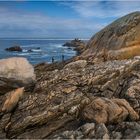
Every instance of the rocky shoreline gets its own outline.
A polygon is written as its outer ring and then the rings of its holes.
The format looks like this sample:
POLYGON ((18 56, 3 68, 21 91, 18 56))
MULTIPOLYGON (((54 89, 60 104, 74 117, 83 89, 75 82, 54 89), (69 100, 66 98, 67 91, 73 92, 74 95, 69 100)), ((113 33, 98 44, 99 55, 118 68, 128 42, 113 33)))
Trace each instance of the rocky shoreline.
POLYGON ((140 46, 138 42, 139 33, 137 29, 140 27, 140 12, 135 12, 121 18, 108 26, 93 36, 85 47, 84 47, 79 55, 69 60, 62 62, 58 62, 51 64, 44 63, 36 65, 34 68, 24 58, 20 58, 0 60, 1 71, 0 72, 0 112, 0 138, 2 139, 6 138, 43 139, 43 138, 48 139, 140 139, 140 56, 136 53, 140 46), (130 36, 136 36, 132 39, 130 36))

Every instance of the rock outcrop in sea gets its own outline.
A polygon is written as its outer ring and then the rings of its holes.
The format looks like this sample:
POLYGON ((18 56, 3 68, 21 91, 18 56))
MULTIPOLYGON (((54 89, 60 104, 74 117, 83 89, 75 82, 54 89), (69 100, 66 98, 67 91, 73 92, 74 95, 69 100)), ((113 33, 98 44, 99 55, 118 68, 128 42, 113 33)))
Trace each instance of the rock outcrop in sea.
POLYGON ((64 44, 62 45, 65 46, 66 46, 70 48, 74 48, 75 51, 77 51, 77 54, 81 54, 82 53, 84 48, 85 48, 86 44, 87 43, 77 38, 75 38, 75 39, 69 42, 67 42, 64 44))
POLYGON ((22 48, 18 45, 15 45, 15 46, 8 48, 4 49, 7 51, 11 51, 11 52, 15 51, 18 52, 22 52, 22 48))
MULTIPOLYGON (((43 138, 52 139, 140 139, 140 57, 132 51, 132 55, 128 55, 128 57, 120 57, 119 54, 122 53, 122 49, 130 48, 134 49, 133 42, 138 41, 139 30, 135 30, 140 24, 140 12, 135 12, 123 17, 111 24, 91 38, 82 54, 65 62, 51 64, 43 63, 35 66, 34 68, 36 77, 35 82, 35 87, 31 90, 24 90, 24 86, 0 95, 0 138, 10 138, 39 139, 43 138), (114 58, 109 56, 108 59, 103 59, 107 55, 111 53, 117 54, 114 58), (123 45, 119 44, 121 39, 123 40, 123 45), (132 32, 133 39, 128 35, 132 32), (100 53, 107 49, 103 54, 103 58, 100 53), (131 44, 128 48, 127 43, 131 44), (113 40, 117 40, 112 44, 113 40)), ((140 47, 137 43, 137 48, 140 47)))
POLYGON ((25 52, 23 51, 30 53, 35 51, 33 50, 40 50, 40 47, 34 47, 27 49, 20 47, 22 46, 16 45, 12 47, 10 47, 5 49, 5 51, 14 52, 25 52))

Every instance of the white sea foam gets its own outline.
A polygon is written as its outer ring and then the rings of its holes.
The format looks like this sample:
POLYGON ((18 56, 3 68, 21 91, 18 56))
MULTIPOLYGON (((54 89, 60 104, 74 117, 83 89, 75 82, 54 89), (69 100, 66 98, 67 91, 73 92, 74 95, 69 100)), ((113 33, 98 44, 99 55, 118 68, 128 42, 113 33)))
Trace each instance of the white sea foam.
POLYGON ((57 48, 62 48, 63 47, 62 44, 59 44, 49 43, 49 46, 57 48))
POLYGON ((36 52, 41 52, 43 50, 39 49, 31 49, 31 51, 36 52))
POLYGON ((25 49, 24 49, 21 51, 25 53, 29 51, 25 49))
POLYGON ((21 56, 27 56, 31 54, 29 53, 19 53, 16 55, 21 56))

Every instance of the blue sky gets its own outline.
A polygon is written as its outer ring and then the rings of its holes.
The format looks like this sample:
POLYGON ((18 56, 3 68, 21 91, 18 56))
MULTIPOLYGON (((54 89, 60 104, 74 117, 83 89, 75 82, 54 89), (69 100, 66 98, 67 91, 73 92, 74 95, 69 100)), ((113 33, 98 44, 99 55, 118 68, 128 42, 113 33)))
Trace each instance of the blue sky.
POLYGON ((90 38, 94 34, 114 20, 128 13, 136 11, 140 11, 140 1, 65 1, 30 1, 18 0, 16 1, 10 1, 8 2, 0 1, 0 37, 8 37, 33 38, 31 37, 40 38, 73 38, 77 37, 82 38, 90 38))

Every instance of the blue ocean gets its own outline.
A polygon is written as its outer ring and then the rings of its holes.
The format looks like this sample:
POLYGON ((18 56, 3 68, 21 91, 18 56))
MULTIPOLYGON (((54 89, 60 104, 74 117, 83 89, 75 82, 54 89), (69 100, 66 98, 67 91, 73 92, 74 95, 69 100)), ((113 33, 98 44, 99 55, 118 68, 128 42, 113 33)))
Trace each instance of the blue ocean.
POLYGON ((63 55, 65 60, 70 58, 76 55, 76 51, 72 48, 70 48, 62 45, 66 42, 71 40, 61 39, 0 39, 0 59, 12 57, 24 57, 28 59, 31 64, 37 64, 42 62, 46 62, 51 63, 52 61, 52 56, 54 59, 54 61, 62 61, 62 55, 63 55), (21 52, 11 52, 4 50, 7 48, 14 46, 14 45, 18 45, 23 48, 23 51, 21 52), (28 51, 31 50, 33 51, 28 51))

